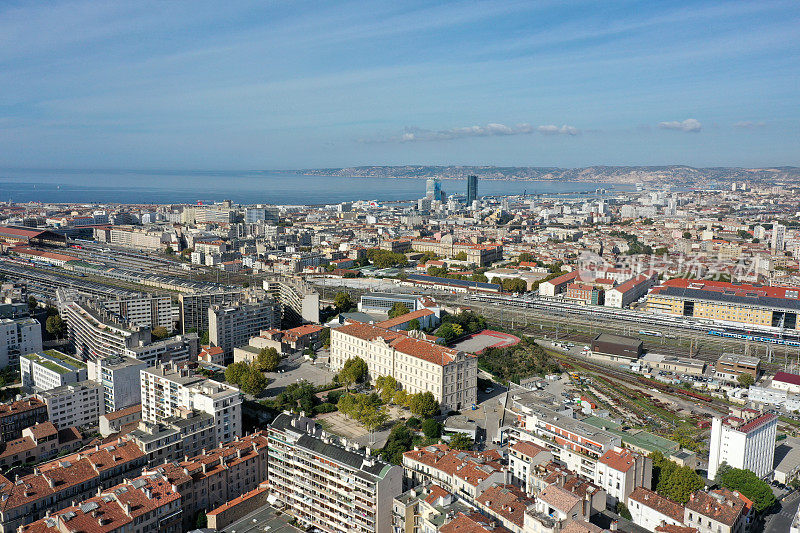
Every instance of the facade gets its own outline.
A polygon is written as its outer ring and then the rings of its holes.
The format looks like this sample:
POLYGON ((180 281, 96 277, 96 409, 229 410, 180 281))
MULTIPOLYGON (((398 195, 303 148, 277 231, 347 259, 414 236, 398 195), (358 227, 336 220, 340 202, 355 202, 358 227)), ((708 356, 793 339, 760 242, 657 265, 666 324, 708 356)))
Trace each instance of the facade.
POLYGON ((0 443, 0 468, 7 469, 27 463, 35 463, 49 459, 63 452, 72 452, 83 444, 83 437, 76 428, 68 428, 59 431, 51 422, 45 422, 22 430, 21 438, 0 443))
POLYGON ((73 427, 96 426, 104 410, 102 387, 98 382, 87 380, 64 385, 37 393, 36 396, 47 405, 48 420, 59 430, 73 427))
POLYGON ((800 375, 788 373, 782 371, 778 371, 773 378, 771 384, 772 388, 785 391, 792 394, 800 394, 800 375))
POLYGON ((310 284, 301 279, 287 278, 282 278, 278 280, 263 280, 263 289, 272 295, 282 304, 283 319, 288 322, 297 321, 309 323, 319 323, 319 295, 310 284))
POLYGON ((144 343, 126 349, 123 353, 126 356, 144 362, 149 366, 155 366, 157 363, 195 361, 199 353, 199 337, 197 333, 193 332, 174 336, 159 341, 144 343))
POLYGON ((148 465, 154 466, 168 462, 177 461, 200 454, 204 450, 214 448, 215 436, 214 416, 195 411, 181 413, 181 416, 168 418, 160 423, 145 422, 140 420, 136 428, 132 430, 128 434, 146 456, 148 465))
POLYGON ((684 512, 683 523, 688 527, 693 527, 700 533, 731 533, 740 532, 746 530, 749 514, 744 501, 736 494, 726 489, 721 489, 708 492, 699 491, 691 495, 689 500, 686 504, 684 512))
POLYGON ((606 452, 597 462, 594 482, 605 490, 610 504, 628 501, 628 497, 637 486, 650 489, 652 474, 652 459, 641 454, 625 449, 614 449, 606 452))
POLYGON ((18 527, 28 524, 67 507, 74 501, 80 501, 95 495, 100 486, 111 486, 120 483, 126 478, 140 475, 146 457, 132 441, 122 438, 39 465, 32 474, 21 477, 14 482, 0 477, 0 532, 9 533, 16 532, 18 527))
POLYGON ((0 368, 11 367, 17 367, 21 355, 36 352, 41 352, 42 347, 41 325, 36 319, 24 317, 26 318, 0 318, 0 368))
POLYGON ((39 399, 34 397, 26 399, 0 404, 0 441, 8 441, 21 437, 22 430, 40 423, 47 421, 47 405, 39 399))
POLYGON ((755 413, 748 419, 732 416, 722 417, 713 417, 708 468, 708 478, 713 480, 721 464, 725 463, 731 467, 749 470, 762 478, 768 476, 773 471, 773 465, 778 417, 769 413, 759 414, 755 413))
POLYGON ((683 526, 685 510, 683 506, 656 493, 644 487, 638 487, 628 496, 627 506, 632 516, 632 521, 637 525, 650 531, 655 531, 655 528, 663 524, 678 526, 683 526))
POLYGON ((546 448, 529 441, 520 440, 509 447, 508 457, 510 477, 510 482, 524 490, 526 494, 531 495, 537 492, 534 482, 533 475, 534 468, 539 465, 549 463, 553 458, 553 454, 546 448))
POLYGON ((629 362, 637 360, 641 356, 643 349, 643 342, 638 339, 604 333, 600 333, 592 340, 591 347, 590 357, 613 362, 629 362))
POLYGON ((120 317, 122 321, 138 326, 152 328, 163 327, 170 331, 174 330, 174 320, 171 299, 169 295, 156 295, 144 294, 138 297, 122 297, 115 299, 107 299, 102 302, 103 307, 120 317))
POLYGON ((256 205, 258 206, 248 207, 245 210, 244 222, 248 224, 253 224, 261 222, 272 224, 277 224, 279 221, 279 211, 278 207, 274 206, 256 205))
POLYGON ((208 320, 209 314, 208 309, 214 305, 226 305, 231 304, 240 300, 242 296, 242 289, 232 289, 230 290, 222 290, 214 292, 194 293, 182 293, 178 295, 178 301, 180 313, 181 331, 185 333, 192 331, 199 333, 204 331, 208 331, 209 325, 208 320))
POLYGON ((102 394, 103 412, 110 413, 141 403, 140 371, 149 367, 146 362, 123 356, 115 356, 102 359, 88 361, 89 378, 102 386, 102 394))
POLYGON ((224 306, 215 305, 208 309, 209 339, 212 345, 222 348, 225 353, 226 360, 232 361, 234 347, 247 345, 250 338, 258 335, 260 331, 280 327, 280 306, 272 300, 265 300, 257 303, 224 306))
POLYGON ((591 284, 574 282, 567 285, 565 294, 565 298, 582 302, 585 304, 596 305, 603 305, 604 301, 604 291, 596 286, 591 284))
POLYGON ((87 364, 80 360, 54 350, 48 350, 43 352, 26 354, 20 358, 20 370, 22 387, 28 390, 41 391, 48 390, 68 384, 87 380, 87 364))
POLYGON ((337 372, 349 358, 360 357, 366 362, 370 381, 384 375, 392 375, 407 393, 431 392, 439 403, 442 411, 455 410, 471 405, 477 401, 477 359, 474 355, 441 346, 414 336, 414 332, 399 332, 361 323, 352 323, 331 330, 331 351, 330 362, 331 370, 337 372))
POLYGON ((605 301, 604 305, 608 307, 621 308, 627 307, 632 303, 638 300, 648 292, 657 282, 658 278, 656 274, 648 276, 644 275, 640 275, 605 291, 605 301))
POLYGON ((77 353, 85 358, 94 357, 107 357, 122 354, 127 349, 149 343, 151 339, 149 328, 143 328, 120 323, 109 313, 86 302, 65 301, 59 303, 59 309, 62 317, 67 323, 70 340, 74 345, 77 353))
POLYGON ((108 487, 93 497, 83 500, 80 504, 67 507, 20 529, 20 533, 63 533, 67 531, 78 531, 110 533, 120 533, 156 531, 163 533, 179 533, 183 530, 182 501, 180 493, 163 475, 155 473, 124 481, 118 485, 108 487))
POLYGON ((714 376, 719 379, 730 382, 736 382, 740 374, 750 374, 756 381, 760 373, 760 359, 756 357, 742 355, 730 353, 723 353, 714 366, 714 376))
POLYGON ((141 390, 142 420, 151 423, 161 423, 173 417, 180 417, 182 413, 196 410, 211 415, 214 419, 214 447, 242 435, 241 398, 239 390, 229 385, 216 382, 195 374, 190 370, 170 364, 140 370, 141 390))
POLYGON ((102 437, 107 437, 114 433, 120 432, 124 426, 137 425, 141 418, 141 403, 133 406, 112 412, 107 412, 99 417, 99 430, 102 437))
POLYGON ((797 329, 797 314, 800 309, 800 287, 754 285, 702 280, 693 280, 676 278, 667 281, 652 290, 647 298, 647 310, 651 312, 679 316, 693 317, 751 325, 797 329))
POLYGON ((364 533, 388 533, 392 531, 392 501, 402 493, 402 468, 388 464, 357 448, 337 445, 310 419, 283 413, 276 418, 268 428, 269 464, 269 484, 272 494, 301 525, 329 533, 345 531, 364 533))
POLYGON ((574 282, 578 277, 578 271, 574 271, 543 282, 539 286, 539 295, 547 297, 553 297, 565 291, 568 285, 574 282))

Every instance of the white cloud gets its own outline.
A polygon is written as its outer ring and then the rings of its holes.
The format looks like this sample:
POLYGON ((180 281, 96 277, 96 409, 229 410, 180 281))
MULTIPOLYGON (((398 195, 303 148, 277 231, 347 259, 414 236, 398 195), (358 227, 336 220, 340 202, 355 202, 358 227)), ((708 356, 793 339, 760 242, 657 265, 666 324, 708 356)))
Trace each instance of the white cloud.
POLYGON ((485 125, 478 125, 438 130, 432 130, 415 127, 406 127, 400 136, 393 137, 362 140, 362 142, 417 142, 451 140, 470 137, 488 137, 503 136, 526 135, 538 132, 545 135, 555 135, 559 134, 576 135, 581 132, 573 126, 564 125, 560 127, 553 125, 543 125, 535 127, 528 123, 521 123, 511 126, 499 123, 489 123, 485 125))
POLYGON ((543 134, 548 135, 564 134, 569 135, 576 135, 580 133, 580 130, 572 126, 564 125, 560 127, 553 125, 542 125, 537 128, 537 131, 543 134))
POLYGON ((663 129, 674 130, 685 132, 699 132, 702 128, 702 124, 698 120, 691 118, 681 121, 672 121, 659 123, 659 128, 663 129))
POLYGON ((751 129, 762 128, 766 126, 766 122, 760 121, 755 122, 753 121, 741 121, 733 124, 733 128, 746 129, 751 129))

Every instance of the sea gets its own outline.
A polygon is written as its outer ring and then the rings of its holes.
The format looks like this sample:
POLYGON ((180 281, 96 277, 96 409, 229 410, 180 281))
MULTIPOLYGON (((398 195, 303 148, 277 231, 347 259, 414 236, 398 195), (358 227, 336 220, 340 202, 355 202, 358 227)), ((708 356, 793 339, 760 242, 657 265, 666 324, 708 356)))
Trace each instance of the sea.
MULTIPOLYGON (((211 203, 227 199, 242 204, 315 205, 361 200, 378 202, 409 201, 424 197, 426 189, 426 179, 349 177, 309 175, 280 171, 196 171, 80 170, 0 169, 0 202, 86 203, 181 204, 211 203)), ((480 180, 478 190, 479 196, 532 195, 593 195, 596 189, 615 191, 631 190, 632 186, 606 183, 500 180, 480 180)), ((447 194, 466 194, 466 179, 445 179, 440 183, 447 194)))

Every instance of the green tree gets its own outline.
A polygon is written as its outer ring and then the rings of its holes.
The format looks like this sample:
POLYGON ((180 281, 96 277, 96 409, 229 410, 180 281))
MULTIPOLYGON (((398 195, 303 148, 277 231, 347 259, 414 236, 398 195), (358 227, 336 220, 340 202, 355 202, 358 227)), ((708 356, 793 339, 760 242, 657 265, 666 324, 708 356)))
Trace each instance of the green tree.
POLYGON ((653 452, 650 456, 653 461, 653 472, 652 483, 657 493, 682 504, 684 504, 688 501, 691 494, 704 487, 704 483, 698 474, 689 466, 680 467, 677 463, 671 461, 666 458, 659 452, 653 452))
POLYGON ((737 377, 737 381, 740 387, 744 388, 748 388, 756 382, 753 376, 747 373, 742 373, 737 377))
POLYGON ((172 255, 176 252, 175 251, 172 247, 168 245, 165 249, 164 252, 166 255, 172 255))
POLYGON ((339 313, 346 312, 353 308, 354 306, 353 302, 349 293, 342 291, 336 294, 334 298, 334 306, 339 313))
POLYGON ((62 337, 66 331, 66 324, 61 317, 57 314, 50 316, 46 319, 46 331, 52 335, 58 338, 62 337))
POLYGON ((392 306, 388 313, 388 317, 391 319, 396 317, 401 316, 410 312, 408 308, 404 303, 400 302, 395 302, 392 306))
POLYGON ((473 440, 468 436, 462 433, 455 433, 451 438, 449 442, 449 447, 453 449, 462 450, 470 450, 474 444, 473 440))
POLYGON ((461 251, 454 256, 454 259, 460 261, 466 261, 467 259, 467 254, 465 251, 461 251))
POLYGON ((319 339, 322 345, 326 349, 330 347, 330 328, 326 327, 320 331, 319 339))
POLYGON ((30 314, 31 312, 32 314, 37 307, 38 306, 38 302, 34 296, 29 296, 27 300, 27 301, 28 306, 30 314))
POLYGON ((421 329, 421 325, 419 320, 417 319, 412 319, 408 324, 408 330, 411 331, 419 330, 421 329))
POLYGON ((529 253, 528 252, 524 252, 519 255, 517 259, 518 263, 527 262, 533 262, 534 260, 533 256, 529 253))
POLYGON ((156 339, 162 339, 166 338, 169 334, 169 331, 163 326, 156 326, 151 332, 152 336, 156 339))
POLYGON ((259 371, 252 367, 249 367, 247 371, 243 375, 241 379, 240 388, 244 393, 255 396, 261 393, 268 384, 268 379, 259 371))
POLYGON ((210 343, 209 332, 210 331, 207 330, 203 331, 199 337, 199 344, 202 346, 208 346, 210 343))
POLYGON ((463 330, 461 326, 456 323, 447 322, 443 324, 436 330, 435 335, 442 338, 449 343, 454 339, 461 336, 463 334, 463 330))
POLYGON ((383 459, 393 464, 398 465, 402 464, 402 456, 404 452, 411 450, 413 443, 413 436, 410 430, 404 425, 399 423, 394 425, 390 433, 386 443, 380 453, 383 459))
POLYGON ((441 424, 433 418, 428 418, 423 421, 422 426, 422 431, 426 438, 431 439, 438 438, 441 434, 441 424))
POLYGON ((361 357, 355 357, 347 359, 338 374, 338 378, 340 383, 344 384, 347 390, 354 384, 363 381, 366 377, 368 370, 367 364, 365 362, 361 357))
POLYGON ((436 415, 439 410, 439 406, 432 392, 428 391, 427 392, 414 394, 409 397, 408 404, 411 411, 414 415, 421 416, 427 418, 436 415))
POLYGON ((249 370, 249 364, 242 362, 238 362, 230 365, 225 369, 225 377, 226 381, 230 383, 238 386, 240 384, 243 377, 249 370))
POLYGON ((691 232, 687 231, 685 231, 682 236, 684 239, 691 240, 692 238, 693 237, 691 232))
POLYGON ((393 398, 393 404, 403 407, 408 407, 408 399, 409 401, 408 395, 406 391, 402 389, 399 389, 395 391, 393 398))
POLYGON ((382 400, 385 404, 392 403, 396 391, 398 386, 396 379, 390 375, 385 376, 379 376, 376 380, 376 388, 382 400))
POLYGON ((508 292, 523 293, 527 291, 527 284, 524 279, 518 278, 507 278, 502 280, 501 284, 504 290, 508 292))
POLYGON ((620 516, 628 520, 632 520, 632 516, 626 505, 622 501, 618 501, 616 505, 616 513, 620 516))
POLYGON ((265 347, 260 350, 253 363, 254 368, 259 371, 266 372, 274 372, 278 367, 281 361, 281 354, 273 347, 265 347))
POLYGON ((207 528, 208 523, 207 519, 207 515, 201 511, 197 513, 197 516, 195 522, 195 527, 198 529, 203 529, 207 528))
POLYGON ((767 483, 750 470, 733 468, 728 465, 723 463, 718 470, 715 480, 718 484, 733 491, 737 491, 753 501, 756 509, 759 513, 763 512, 771 507, 775 504, 776 499, 771 489, 767 483))

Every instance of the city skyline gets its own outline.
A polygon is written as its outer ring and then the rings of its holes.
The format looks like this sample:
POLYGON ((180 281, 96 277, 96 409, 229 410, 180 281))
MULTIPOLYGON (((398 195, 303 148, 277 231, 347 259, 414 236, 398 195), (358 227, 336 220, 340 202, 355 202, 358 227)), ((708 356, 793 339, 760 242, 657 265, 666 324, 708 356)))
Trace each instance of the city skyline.
POLYGON ((762 166, 797 165, 798 112, 795 106, 800 8, 789 2, 738 3, 584 4, 581 9, 549 3, 369 4, 350 3, 322 8, 305 3, 265 6, 236 3, 223 9, 177 3, 157 6, 63 2, 45 6, 23 2, 0 9, 0 25, 6 38, 0 57, 5 90, 0 98, 0 166, 47 168, 302 168, 380 164, 474 164, 576 167, 600 164, 623 165, 762 166))

